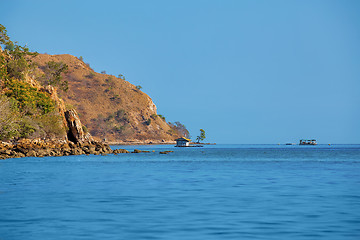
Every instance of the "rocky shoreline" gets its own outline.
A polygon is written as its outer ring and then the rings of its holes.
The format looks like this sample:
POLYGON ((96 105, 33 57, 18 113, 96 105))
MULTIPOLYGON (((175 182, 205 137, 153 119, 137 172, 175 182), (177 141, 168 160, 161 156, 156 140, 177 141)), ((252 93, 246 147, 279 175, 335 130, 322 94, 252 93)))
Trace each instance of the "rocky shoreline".
MULTIPOLYGON (((112 150, 108 144, 102 142, 94 141, 81 142, 75 143, 71 141, 65 140, 53 140, 27 139, 23 139, 15 143, 0 142, 0 160, 11 158, 34 157, 46 157, 50 156, 55 157, 61 156, 80 155, 101 155, 127 153, 150 153, 156 151, 147 151, 135 149, 131 152, 125 149, 116 149, 112 150)), ((160 151, 159 154, 168 154, 174 151, 160 151)))
MULTIPOLYGON (((129 140, 125 141, 106 141, 105 143, 109 145, 176 145, 176 141, 172 141, 156 140, 129 140)), ((216 145, 216 143, 203 143, 191 142, 188 144, 193 145, 216 145)))
POLYGON ((28 139, 23 139, 15 143, 0 142, 0 159, 30 157, 62 156, 77 155, 81 155, 85 154, 88 155, 92 154, 97 155, 116 154, 121 153, 129 153, 126 149, 117 149, 113 150, 106 144, 99 142, 95 141, 91 141, 75 143, 67 140, 42 140, 36 139, 32 140, 28 139))

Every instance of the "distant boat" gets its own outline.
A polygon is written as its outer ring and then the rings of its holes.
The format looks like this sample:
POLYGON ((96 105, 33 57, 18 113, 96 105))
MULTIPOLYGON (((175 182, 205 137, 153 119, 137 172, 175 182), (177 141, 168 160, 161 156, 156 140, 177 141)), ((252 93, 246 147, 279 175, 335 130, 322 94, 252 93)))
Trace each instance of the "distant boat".
POLYGON ((301 139, 299 145, 317 145, 317 143, 315 139, 307 140, 305 139, 301 139))
POLYGON ((294 143, 287 143, 284 145, 297 145, 294 143))

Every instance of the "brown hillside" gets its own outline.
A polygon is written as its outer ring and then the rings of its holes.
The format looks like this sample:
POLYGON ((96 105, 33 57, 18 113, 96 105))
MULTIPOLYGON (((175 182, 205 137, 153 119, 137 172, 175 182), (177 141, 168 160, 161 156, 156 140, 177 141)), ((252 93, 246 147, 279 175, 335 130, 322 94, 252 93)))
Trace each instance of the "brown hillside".
POLYGON ((156 107, 151 98, 146 94, 139 90, 132 84, 124 80, 111 75, 96 73, 86 64, 74 56, 66 54, 58 55, 39 54, 32 60, 39 65, 39 69, 43 68, 48 61, 65 62, 69 67, 67 72, 63 78, 69 82, 69 89, 67 92, 59 91, 60 97, 64 100, 66 105, 75 107, 77 110, 83 123, 88 129, 93 136, 101 139, 105 138, 109 141, 134 141, 138 140, 145 141, 170 141, 178 137, 165 120, 158 116, 156 111, 156 107))

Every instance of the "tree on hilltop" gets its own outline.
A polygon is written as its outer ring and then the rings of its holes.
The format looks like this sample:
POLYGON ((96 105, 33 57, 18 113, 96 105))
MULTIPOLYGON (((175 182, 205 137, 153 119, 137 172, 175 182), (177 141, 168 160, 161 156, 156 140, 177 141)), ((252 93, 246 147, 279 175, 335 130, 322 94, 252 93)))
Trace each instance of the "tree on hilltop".
POLYGON ((118 77, 119 78, 123 80, 125 80, 125 76, 121 74, 119 74, 118 77))

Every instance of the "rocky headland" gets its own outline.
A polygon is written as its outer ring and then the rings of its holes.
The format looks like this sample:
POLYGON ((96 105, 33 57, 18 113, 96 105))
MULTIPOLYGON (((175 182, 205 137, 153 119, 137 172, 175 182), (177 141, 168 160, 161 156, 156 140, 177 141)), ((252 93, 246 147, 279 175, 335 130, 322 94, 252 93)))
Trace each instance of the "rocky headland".
POLYGON ((164 116, 158 113, 155 105, 150 97, 141 90, 141 86, 136 86, 126 81, 124 76, 120 73, 117 77, 104 72, 98 73, 93 70, 88 63, 84 62, 82 57, 78 58, 67 54, 59 55, 51 55, 32 52, 25 46, 21 46, 11 41, 4 26, 0 24, 0 159, 23 157, 68 156, 66 155, 123 153, 128 151, 119 149, 113 151, 108 144, 125 145, 152 144, 175 144, 174 139, 188 134, 186 127, 179 122, 171 123, 166 121, 164 116))

